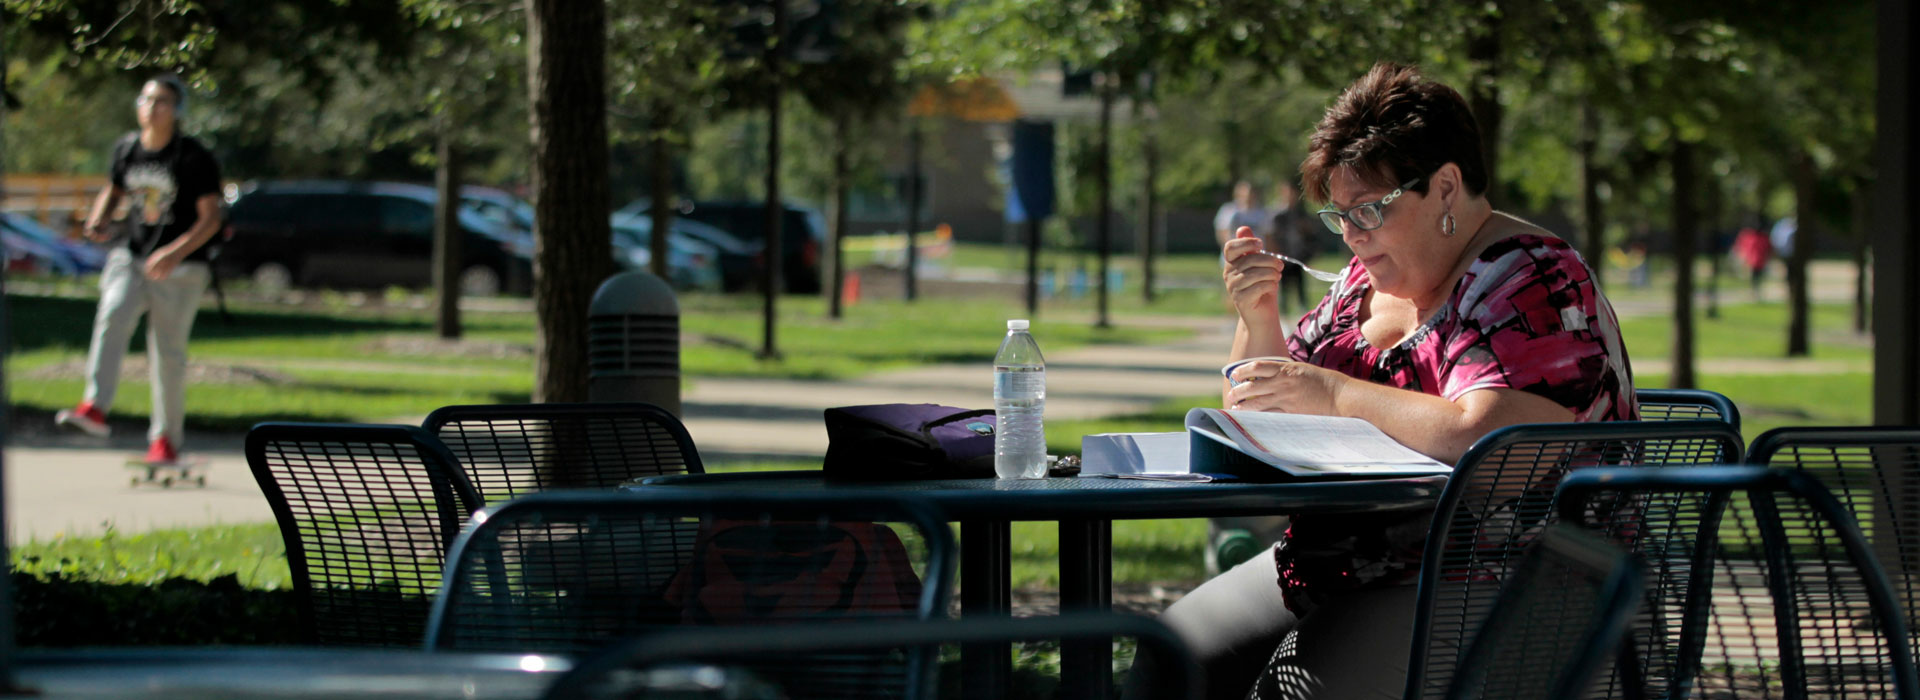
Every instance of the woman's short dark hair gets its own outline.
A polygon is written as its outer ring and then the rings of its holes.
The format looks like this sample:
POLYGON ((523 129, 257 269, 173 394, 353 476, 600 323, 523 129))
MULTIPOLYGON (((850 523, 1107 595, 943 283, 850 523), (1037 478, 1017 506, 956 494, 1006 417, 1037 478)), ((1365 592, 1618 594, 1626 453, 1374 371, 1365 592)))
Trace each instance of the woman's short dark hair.
POLYGON ((1338 167, 1351 167, 1360 180, 1385 191, 1417 178, 1421 179, 1411 190, 1425 194, 1429 183, 1426 177, 1448 162, 1458 165, 1469 194, 1484 194, 1488 184, 1477 123, 1464 99, 1452 87, 1426 79, 1417 68, 1383 61, 1347 88, 1327 110, 1312 136, 1309 153, 1301 167, 1302 183, 1309 197, 1320 202, 1329 202, 1329 178, 1338 167))

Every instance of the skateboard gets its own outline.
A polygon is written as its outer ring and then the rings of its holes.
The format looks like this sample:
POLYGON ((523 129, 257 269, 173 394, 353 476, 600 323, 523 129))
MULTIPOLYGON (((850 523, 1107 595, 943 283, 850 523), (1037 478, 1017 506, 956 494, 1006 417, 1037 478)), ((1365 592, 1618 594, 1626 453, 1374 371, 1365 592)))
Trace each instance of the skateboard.
POLYGON ((183 455, 177 461, 164 463, 150 462, 142 455, 128 459, 125 467, 135 472, 130 478, 130 486, 137 487, 143 484, 157 484, 163 488, 171 488, 176 482, 183 485, 191 481, 195 486, 204 488, 206 484, 205 472, 208 466, 208 460, 200 457, 189 455, 183 455))

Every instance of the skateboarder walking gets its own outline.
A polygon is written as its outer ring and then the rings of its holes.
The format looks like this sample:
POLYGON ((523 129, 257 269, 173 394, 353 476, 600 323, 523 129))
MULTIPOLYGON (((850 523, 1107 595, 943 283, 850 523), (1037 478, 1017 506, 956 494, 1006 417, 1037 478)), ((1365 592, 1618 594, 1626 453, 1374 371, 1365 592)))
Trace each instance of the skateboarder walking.
POLYGON ((89 239, 107 241, 106 220, 123 199, 130 203, 125 241, 113 247, 100 279, 100 299, 93 324, 84 397, 76 407, 56 413, 56 422, 103 438, 111 431, 105 420, 114 400, 123 357, 141 314, 147 315, 147 348, 151 368, 152 406, 146 461, 151 465, 176 463, 183 440, 184 398, 187 342, 202 293, 211 277, 203 247, 221 227, 221 179, 217 162, 205 146, 178 131, 188 103, 185 85, 170 73, 146 81, 134 103, 139 130, 120 139, 113 150, 110 182, 96 200, 84 227, 89 239))

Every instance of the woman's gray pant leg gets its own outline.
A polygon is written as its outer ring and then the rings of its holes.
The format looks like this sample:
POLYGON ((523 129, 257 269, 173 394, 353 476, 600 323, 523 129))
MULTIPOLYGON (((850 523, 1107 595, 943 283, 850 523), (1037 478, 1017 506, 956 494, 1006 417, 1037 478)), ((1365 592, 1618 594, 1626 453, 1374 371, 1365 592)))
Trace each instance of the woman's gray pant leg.
MULTIPOLYGON (((1272 548, 1210 580, 1169 606, 1158 618, 1187 643, 1206 677, 1207 698, 1241 699, 1270 659, 1281 638, 1294 628, 1298 620, 1285 606, 1278 581, 1272 548)), ((1131 700, 1148 698, 1156 676, 1151 660, 1139 659, 1129 673, 1122 697, 1131 700)))
POLYGON ((1417 590, 1412 584, 1357 591, 1343 595, 1313 610, 1279 644, 1260 681, 1264 692, 1246 697, 1267 700, 1398 700, 1403 698, 1417 590))

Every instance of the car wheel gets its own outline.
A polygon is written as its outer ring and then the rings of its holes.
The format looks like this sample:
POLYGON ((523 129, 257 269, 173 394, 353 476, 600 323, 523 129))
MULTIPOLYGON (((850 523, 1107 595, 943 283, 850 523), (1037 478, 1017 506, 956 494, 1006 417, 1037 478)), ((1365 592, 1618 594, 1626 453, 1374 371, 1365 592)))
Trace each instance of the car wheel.
POLYGON ((466 268, 460 275, 460 288, 462 296, 485 297, 491 297, 500 295, 502 288, 501 276, 491 268, 483 265, 477 265, 466 268))
POLYGON ((283 263, 272 261, 262 263, 255 267, 251 274, 251 282, 256 292, 266 296, 277 296, 288 291, 293 286, 293 275, 291 270, 283 263))

